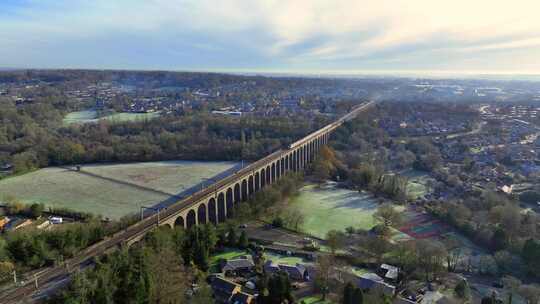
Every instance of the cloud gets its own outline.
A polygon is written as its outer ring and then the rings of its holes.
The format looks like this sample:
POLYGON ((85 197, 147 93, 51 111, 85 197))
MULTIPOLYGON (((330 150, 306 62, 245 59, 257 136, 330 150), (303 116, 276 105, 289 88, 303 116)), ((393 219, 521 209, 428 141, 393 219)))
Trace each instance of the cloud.
POLYGON ((316 69, 411 68, 445 68, 474 69, 493 68, 494 63, 485 60, 491 58, 506 62, 504 69, 512 68, 510 55, 518 53, 524 58, 516 63, 515 69, 527 68, 540 70, 540 65, 534 55, 540 45, 540 22, 536 15, 540 8, 540 2, 533 0, 496 1, 490 0, 462 0, 444 1, 422 0, 288 0, 219 0, 92 0, 41 0, 9 1, 0 5, 0 65, 28 65, 60 67, 64 65, 88 67, 135 68, 197 68, 232 69, 236 67, 258 69, 316 69), (159 58, 145 58, 143 54, 151 54, 159 58), (440 59, 449 61, 447 65, 441 65, 440 59))

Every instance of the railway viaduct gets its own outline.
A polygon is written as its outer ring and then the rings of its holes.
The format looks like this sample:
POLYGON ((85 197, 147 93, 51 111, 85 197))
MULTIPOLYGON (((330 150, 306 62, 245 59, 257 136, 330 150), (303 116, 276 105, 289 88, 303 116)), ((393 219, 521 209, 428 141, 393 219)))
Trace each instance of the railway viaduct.
POLYGON ((368 102, 354 108, 351 112, 332 123, 291 144, 285 149, 279 150, 241 169, 235 173, 157 212, 87 248, 77 254, 62 265, 45 268, 35 273, 33 281, 28 281, 0 296, 0 302, 8 304, 19 303, 34 296, 34 292, 39 294, 38 286, 55 286, 74 271, 85 268, 91 262, 93 258, 107 252, 115 250, 119 247, 129 246, 139 241, 149 232, 157 227, 166 225, 172 227, 178 226, 186 228, 205 223, 220 223, 233 216, 234 207, 238 202, 247 200, 254 193, 278 180, 287 173, 301 171, 314 159, 317 153, 323 145, 327 144, 331 133, 346 121, 351 119, 374 104, 374 102, 368 102))
MULTIPOLYGON (((159 210, 157 214, 153 215, 151 221, 158 226, 167 225, 171 227, 180 227, 189 228, 196 225, 210 223, 220 223, 233 216, 235 204, 248 199, 254 193, 278 180, 285 174, 289 172, 297 172, 303 170, 315 157, 318 151, 327 143, 332 132, 346 121, 352 119, 359 113, 371 106, 374 102, 368 102, 357 107, 336 121, 316 131, 293 143, 286 149, 279 150, 245 167, 233 174, 186 198, 165 209, 159 210)), ((145 231, 125 240, 124 244, 131 245, 144 237, 145 231)))

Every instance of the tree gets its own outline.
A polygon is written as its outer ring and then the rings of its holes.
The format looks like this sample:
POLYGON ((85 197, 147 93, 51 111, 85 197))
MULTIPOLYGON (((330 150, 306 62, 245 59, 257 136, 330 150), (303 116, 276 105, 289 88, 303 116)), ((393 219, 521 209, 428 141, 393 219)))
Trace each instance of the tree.
POLYGON ((36 219, 40 217, 41 217, 42 214, 44 210, 44 205, 42 204, 35 203, 30 206, 30 216, 36 219))
POLYGON ((0 280, 4 280, 8 277, 11 276, 12 273, 15 268, 15 266, 12 262, 8 261, 0 261, 0 280))
POLYGON ((186 287, 188 282, 184 271, 182 267, 182 262, 174 253, 170 248, 164 248, 150 255, 149 265, 150 275, 153 287, 150 291, 150 301, 154 303, 180 303, 185 293, 186 287))
POLYGON ((439 273, 444 269, 443 264, 447 254, 446 250, 442 244, 438 242, 434 241, 422 240, 418 240, 416 248, 417 252, 416 255, 418 258, 419 267, 424 270, 425 276, 426 281, 431 281, 439 273))
POLYGON ((521 255, 528 267, 528 272, 533 275, 538 276, 540 272, 540 242, 532 239, 528 239, 525 243, 523 247, 521 255))
POLYGON ((359 288, 355 288, 353 294, 353 304, 363 304, 364 302, 364 298, 362 290, 359 288))
POLYGON ((263 299, 264 303, 294 303, 294 298, 292 295, 292 289, 288 274, 284 272, 278 272, 270 277, 268 281, 268 296, 263 299))
POLYGON ((278 228, 283 227, 283 219, 281 217, 277 217, 273 219, 272 224, 273 226, 278 228))
POLYGON ((492 296, 487 296, 482 298, 481 303, 482 304, 497 304, 497 300, 496 299, 495 294, 490 295, 492 296))
POLYGON ((508 246, 508 240, 507 233, 502 228, 498 227, 495 230, 491 239, 492 247, 494 250, 498 251, 506 249, 508 246))
POLYGON ((363 294, 361 289, 356 287, 350 282, 348 282, 345 286, 344 288, 343 295, 341 303, 344 304, 362 304, 363 302, 363 294))
POLYGON ((236 247, 237 241, 236 232, 235 228, 231 225, 228 230, 227 239, 228 246, 234 247, 235 245, 236 247))
POLYGON ((248 246, 248 239, 245 231, 242 231, 240 236, 238 240, 238 247, 242 249, 246 249, 248 246))
POLYGON ((333 255, 334 253, 335 255, 336 250, 344 246, 346 238, 343 232, 335 230, 329 230, 326 236, 326 240, 329 247, 333 255))
POLYGON ((204 304, 213 303, 214 301, 213 297, 212 296, 212 290, 209 285, 204 282, 202 282, 202 286, 199 286, 199 287, 192 297, 189 302, 191 304, 204 304))
POLYGON ((527 302, 527 303, 534 304, 538 303, 540 299, 540 287, 537 285, 528 284, 530 285, 522 285, 519 289, 519 294, 528 301, 527 302))
POLYGON ((519 289, 519 288, 522 284, 522 282, 518 279, 514 277, 510 276, 505 276, 501 279, 504 287, 508 292, 508 304, 512 304, 513 300, 513 295, 517 293, 519 289))
POLYGON ((312 167, 312 172, 318 183, 322 183, 329 179, 330 177, 332 168, 330 163, 321 158, 318 158, 313 162, 312 167))
POLYGON ((343 292, 342 304, 352 304, 353 302, 353 295, 355 287, 351 282, 348 282, 345 286, 343 292))
POLYGON ((373 216, 377 219, 383 222, 384 226, 388 231, 391 226, 399 225, 402 221, 402 217, 400 213, 395 210, 393 206, 389 204, 385 204, 378 208, 378 209, 374 214, 373 216))
POLYGON ((329 289, 330 277, 334 270, 335 264, 335 260, 333 256, 327 255, 322 255, 317 258, 316 266, 316 274, 314 284, 315 288, 323 295, 323 300, 325 300, 328 293, 329 293, 329 289))
POLYGON ((468 299, 470 296, 470 288, 466 280, 462 280, 455 286, 454 290, 457 296, 462 299, 468 299))

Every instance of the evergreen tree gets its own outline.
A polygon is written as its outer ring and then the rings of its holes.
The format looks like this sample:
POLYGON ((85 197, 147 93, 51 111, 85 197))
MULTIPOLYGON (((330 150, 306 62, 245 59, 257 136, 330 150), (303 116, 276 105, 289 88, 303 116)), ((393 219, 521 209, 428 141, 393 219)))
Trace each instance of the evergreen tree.
POLYGON ((494 250, 497 251, 503 250, 507 248, 508 246, 508 237, 506 233, 502 228, 498 227, 495 231, 493 235, 491 243, 494 250))
POLYGON ((354 286, 351 282, 349 282, 345 285, 343 293, 342 304, 353 304, 353 300, 354 286))
POLYGON ((238 240, 238 247, 242 249, 246 249, 247 248, 249 244, 248 243, 248 239, 246 234, 243 230, 238 240))
POLYGON ((236 232, 233 226, 230 226, 228 231, 227 238, 227 242, 228 246, 232 247, 236 246, 237 242, 236 232))
POLYGON ((536 241, 532 239, 528 239, 525 243, 522 250, 522 257, 528 267, 528 272, 537 276, 540 276, 540 242, 536 241))
POLYGON ((363 293, 361 289, 359 288, 354 288, 353 297, 352 297, 353 299, 352 304, 363 304, 363 293))

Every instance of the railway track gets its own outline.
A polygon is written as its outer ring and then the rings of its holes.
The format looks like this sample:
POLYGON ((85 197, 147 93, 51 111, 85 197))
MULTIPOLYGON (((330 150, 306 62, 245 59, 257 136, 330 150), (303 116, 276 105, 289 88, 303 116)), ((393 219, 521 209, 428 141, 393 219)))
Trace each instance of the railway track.
POLYGON ((36 289, 35 282, 37 279, 37 285, 44 287, 67 277, 73 272, 81 270, 86 265, 90 263, 92 259, 101 255, 106 252, 113 250, 122 246, 129 241, 144 235, 158 226, 158 220, 164 221, 191 207, 205 197, 213 193, 218 189, 240 179, 249 174, 261 166, 280 158, 304 142, 320 135, 325 134, 334 130, 345 122, 355 117, 358 113, 364 111, 375 103, 371 101, 356 108, 336 121, 308 135, 302 139, 291 144, 286 151, 281 149, 245 167, 230 175, 166 208, 161 209, 160 214, 154 214, 143 219, 121 231, 118 232, 83 250, 67 261, 62 265, 43 269, 43 270, 36 274, 34 280, 29 280, 22 285, 0 296, 0 303, 10 304, 20 303, 26 300, 36 300, 32 297, 44 289, 36 289))

